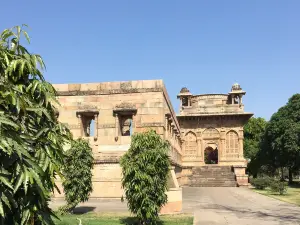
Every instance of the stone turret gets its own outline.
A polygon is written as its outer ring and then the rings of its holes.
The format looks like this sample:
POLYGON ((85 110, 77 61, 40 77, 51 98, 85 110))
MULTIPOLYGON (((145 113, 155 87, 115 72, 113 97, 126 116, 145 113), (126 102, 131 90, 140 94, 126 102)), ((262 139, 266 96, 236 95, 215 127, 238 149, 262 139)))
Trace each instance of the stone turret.
POLYGON ((180 113, 183 109, 183 107, 190 107, 191 105, 191 99, 192 95, 189 90, 185 87, 183 87, 180 92, 177 96, 177 99, 180 99, 180 113))
POLYGON ((229 97, 229 104, 236 104, 243 105, 242 100, 243 95, 247 94, 246 93, 246 92, 242 90, 241 86, 237 83, 236 83, 232 85, 231 92, 228 93, 229 97))

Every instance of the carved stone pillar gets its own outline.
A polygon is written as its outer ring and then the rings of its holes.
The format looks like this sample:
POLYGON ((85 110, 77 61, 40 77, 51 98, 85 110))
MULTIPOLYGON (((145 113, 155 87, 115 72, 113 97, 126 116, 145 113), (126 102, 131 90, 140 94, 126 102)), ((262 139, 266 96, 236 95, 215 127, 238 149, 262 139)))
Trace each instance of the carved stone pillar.
POLYGON ((244 138, 242 137, 243 138, 239 138, 239 151, 238 158, 244 158, 243 151, 243 144, 244 138))
POLYGON ((201 138, 200 143, 201 143, 200 146, 201 149, 200 149, 202 157, 203 162, 204 160, 204 142, 203 138, 201 138))
POLYGON ((169 124, 168 120, 169 116, 167 115, 165 115, 165 138, 167 141, 169 134, 169 124))
POLYGON ((136 125, 136 114, 133 114, 132 117, 132 135, 135 131, 136 125))
POLYGON ((182 109, 182 98, 180 98, 180 112, 182 109))
POLYGON ((94 134, 94 140, 96 141, 98 138, 98 114, 95 114, 94 117, 95 121, 94 134))
POLYGON ((221 159, 226 158, 226 135, 225 131, 221 131, 220 144, 220 150, 219 148, 220 154, 220 159, 223 160, 221 159))
POLYGON ((82 138, 83 134, 83 128, 82 124, 81 115, 79 114, 77 115, 78 119, 78 124, 80 131, 80 135, 82 138))
POLYGON ((120 128, 119 122, 119 118, 117 113, 115 113, 115 137, 118 137, 119 135, 119 128, 120 130, 119 126, 120 128))
POLYGON ((202 157, 202 150, 201 152, 202 146, 201 145, 202 139, 199 137, 197 137, 197 152, 196 156, 198 157, 202 157))

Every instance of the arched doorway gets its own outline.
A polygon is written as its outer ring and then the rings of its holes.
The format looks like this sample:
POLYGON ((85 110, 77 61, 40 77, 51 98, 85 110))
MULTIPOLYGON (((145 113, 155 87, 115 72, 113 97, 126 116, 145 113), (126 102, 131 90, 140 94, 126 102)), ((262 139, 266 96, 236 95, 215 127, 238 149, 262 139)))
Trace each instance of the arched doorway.
POLYGON ((205 149, 204 153, 205 159, 205 164, 218 164, 218 148, 216 147, 215 149, 209 146, 205 149))

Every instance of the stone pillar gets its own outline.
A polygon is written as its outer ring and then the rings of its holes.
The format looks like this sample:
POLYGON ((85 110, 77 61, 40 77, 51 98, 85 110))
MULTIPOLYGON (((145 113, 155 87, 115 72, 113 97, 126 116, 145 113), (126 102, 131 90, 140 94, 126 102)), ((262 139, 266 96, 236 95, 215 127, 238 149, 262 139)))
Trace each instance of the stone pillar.
POLYGON ((225 156, 226 158, 226 135, 225 131, 221 131, 220 144, 220 151, 219 149, 220 153, 220 157, 219 161, 220 159, 222 160, 225 156))
POLYGON ((132 135, 135 131, 136 125, 136 116, 134 113, 132 116, 132 135))
POLYGON ((119 131, 120 127, 118 114, 116 112, 115 117, 115 137, 118 137, 119 135, 119 131))
POLYGON ((243 159, 244 158, 243 149, 243 144, 244 138, 242 137, 240 138, 239 139, 239 151, 238 158, 242 158, 243 159))
POLYGON ((234 95, 231 95, 232 99, 232 104, 234 104, 234 95))
POLYGON ((94 117, 95 121, 94 134, 94 140, 96 141, 98 138, 98 114, 95 114, 94 117))
POLYGON ((201 138, 199 137, 197 137, 197 152, 196 156, 198 157, 202 157, 201 144, 201 138))
POLYGON ((168 118, 169 117, 165 116, 165 130, 164 128, 165 135, 164 136, 167 141, 168 135, 168 118))
POLYGON ((180 96, 180 112, 182 109, 182 98, 180 96))
POLYGON ((78 119, 78 124, 80 131, 80 136, 83 137, 83 128, 82 124, 81 115, 79 114, 77 115, 78 119))
POLYGON ((204 155, 205 157, 204 148, 204 142, 203 138, 201 138, 200 143, 200 149, 201 153, 203 162, 204 160, 204 155))

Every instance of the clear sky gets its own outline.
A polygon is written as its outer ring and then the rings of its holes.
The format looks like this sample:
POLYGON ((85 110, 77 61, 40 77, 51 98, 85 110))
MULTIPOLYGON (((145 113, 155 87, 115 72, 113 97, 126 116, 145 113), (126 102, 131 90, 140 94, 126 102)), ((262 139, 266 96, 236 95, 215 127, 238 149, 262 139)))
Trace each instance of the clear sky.
POLYGON ((300 0, 253 0, 249 1, 235 0, 153 0, 149 1, 135 0, 83 1, 67 0, 36 1, 35 0, 13 2, 1 1, 0 30, 25 23, 30 26, 31 45, 30 51, 41 54, 47 64, 46 79, 54 83, 94 82, 151 79, 163 79, 165 83, 174 107, 178 111, 177 94, 184 85, 194 94, 215 93, 228 93, 233 83, 238 82, 247 93, 244 99, 245 109, 267 119, 281 106, 285 104, 290 96, 300 91, 300 0))

